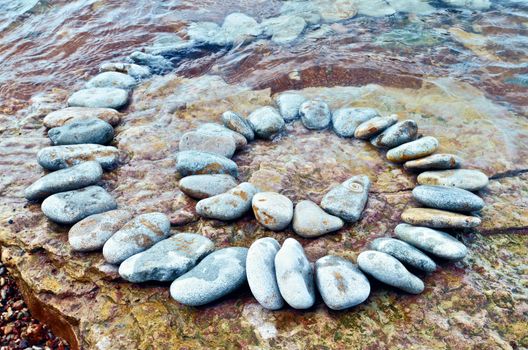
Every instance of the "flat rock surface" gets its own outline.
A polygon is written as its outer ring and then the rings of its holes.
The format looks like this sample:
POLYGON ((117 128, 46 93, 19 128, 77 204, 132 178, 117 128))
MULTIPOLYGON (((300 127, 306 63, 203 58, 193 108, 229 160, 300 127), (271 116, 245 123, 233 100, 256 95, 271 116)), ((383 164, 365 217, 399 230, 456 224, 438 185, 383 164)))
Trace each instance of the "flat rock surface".
POLYGON ((119 158, 119 151, 116 147, 91 144, 80 144, 76 145, 69 145, 46 147, 41 149, 37 155, 37 162, 44 168, 50 170, 58 170, 73 166, 88 161, 95 161, 99 163, 104 170, 111 170, 117 166, 119 158))

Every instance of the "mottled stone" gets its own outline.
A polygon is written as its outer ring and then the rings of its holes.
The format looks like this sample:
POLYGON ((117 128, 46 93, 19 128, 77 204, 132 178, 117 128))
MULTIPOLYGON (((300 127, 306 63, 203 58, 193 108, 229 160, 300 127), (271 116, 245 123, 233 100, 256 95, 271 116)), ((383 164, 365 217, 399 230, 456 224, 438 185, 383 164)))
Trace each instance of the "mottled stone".
POLYGON ((321 202, 321 207, 326 211, 333 215, 337 216, 350 223, 358 221, 365 207, 368 198, 368 194, 370 187, 370 181, 368 177, 364 175, 358 175, 352 177, 346 181, 332 189, 324 196, 321 202))
POLYGON ((110 237, 103 246, 103 255, 106 261, 111 264, 120 264, 128 258, 147 249, 156 243, 168 237, 170 233, 170 222, 168 218, 165 214, 157 212, 153 212, 140 215, 128 222, 110 237))
POLYGON ((200 125, 197 129, 198 132, 206 133, 210 133, 216 135, 228 135, 234 138, 237 150, 242 148, 246 146, 249 141, 241 134, 216 123, 207 123, 200 125))
POLYGON ((287 227, 291 222, 293 215, 293 204, 291 200, 285 196, 275 192, 261 192, 256 194, 255 194, 252 200, 252 206, 255 217, 259 223, 270 230, 279 231, 287 227))
POLYGON ((301 104, 299 111, 303 125, 308 129, 315 130, 324 129, 328 127, 330 123, 332 118, 330 108, 325 102, 321 101, 313 100, 309 100, 311 101, 306 101, 301 104))
POLYGON ((230 158, 235 154, 236 146, 234 139, 230 135, 224 134, 215 134, 196 131, 191 131, 182 135, 179 144, 179 151, 190 151, 192 150, 216 154, 228 158, 230 158))
POLYGON ((334 132, 338 135, 342 137, 350 137, 354 136, 355 131, 358 126, 363 123, 375 117, 379 116, 376 110, 369 108, 341 108, 336 110, 332 114, 332 123, 334 132))
POLYGON ((306 21, 302 17, 290 15, 284 15, 276 17, 263 20, 261 24, 265 35, 271 36, 271 40, 276 43, 281 44, 289 43, 293 41, 299 37, 306 27, 306 21))
POLYGON ((373 250, 379 251, 390 255, 394 257, 405 264, 427 272, 432 272, 436 270, 436 263, 426 255, 408 243, 392 238, 377 238, 370 243, 370 248, 373 250))
POLYGON ((417 182, 422 185, 435 185, 456 187, 470 191, 477 191, 486 187, 489 181, 487 176, 480 171, 467 169, 452 169, 454 170, 449 170, 427 171, 420 174, 417 178, 417 182))
POLYGON ((313 270, 304 252, 303 248, 299 242, 292 238, 287 238, 284 242, 281 248, 277 253, 275 257, 275 267, 277 280, 280 292, 285 301, 292 307, 296 309, 307 309, 313 306, 315 299, 314 281, 313 270))
POLYGON ((421 185, 414 188, 412 192, 415 199, 422 204, 428 207, 452 211, 468 212, 481 210, 484 206, 484 201, 478 196, 469 191, 454 187, 421 185))
POLYGON ((122 89, 105 87, 103 88, 91 88, 80 90, 71 95, 68 101, 68 105, 74 107, 106 108, 118 109, 126 105, 128 101, 128 91, 122 89))
POLYGON ((316 204, 313 202, 308 200, 304 200, 296 204, 293 219, 293 230, 300 236, 309 238, 314 237, 318 237, 323 235, 340 229, 343 227, 344 223, 340 218, 327 213, 316 204))
POLYGON ((381 282, 413 294, 420 294, 424 289, 424 284, 420 279, 408 271, 397 259, 386 253, 369 250, 359 254, 357 261, 360 269, 364 272, 370 275, 381 282))
POLYGON ((393 148, 403 144, 414 140, 417 136, 418 130, 418 126, 414 120, 404 120, 393 125, 388 128, 380 134, 372 139, 371 142, 374 146, 382 148, 393 148))
POLYGON ((105 190, 101 187, 97 186, 90 186, 85 188, 54 194, 48 197, 42 202, 41 208, 44 214, 51 220, 60 224, 73 224, 91 215, 100 213, 116 209, 117 204, 113 197, 105 190))
POLYGON ((459 168, 462 163, 462 159, 456 155, 448 154, 433 154, 426 157, 420 159, 412 160, 405 162, 404 165, 405 168, 411 170, 443 170, 459 168))
POLYGON ((119 158, 119 152, 117 148, 110 146, 106 146, 91 144, 81 144, 77 145, 70 145, 47 147, 40 150, 37 155, 37 162, 44 168, 52 171, 67 168, 88 161, 97 161, 104 170, 111 170, 117 166, 119 158))
POLYGON ((243 118, 238 114, 231 111, 227 111, 222 114, 222 121, 225 127, 238 133, 242 135, 249 141, 253 141, 255 136, 253 130, 247 120, 243 118))
POLYGON ((204 174, 206 175, 193 175, 182 178, 179 182, 179 187, 181 191, 193 198, 200 199, 208 198, 217 195, 221 194, 237 186, 237 182, 235 178, 229 175, 223 174, 216 174, 210 175, 204 174))
POLYGON ((442 210, 425 208, 409 208, 402 213, 401 218, 406 223, 434 228, 472 228, 478 226, 481 222, 480 218, 442 210))
POLYGON ((214 301, 236 290, 246 282, 246 261, 248 249, 239 247, 229 247, 214 252, 206 257, 196 266, 188 272, 175 280, 170 287, 170 293, 172 298, 185 305, 194 306, 204 305, 214 301))
POLYGON ((114 129, 109 123, 97 118, 85 118, 87 119, 73 120, 62 126, 50 129, 48 132, 48 136, 54 145, 86 144, 100 144, 105 145, 111 142, 114 136, 114 129))
POLYGON ((136 79, 144 79, 150 77, 152 74, 149 67, 135 64, 131 63, 113 62, 111 63, 105 63, 101 64, 99 70, 102 72, 118 72, 127 74, 132 77, 136 79))
POLYGON ((214 243, 206 237, 198 234, 190 233, 181 233, 170 237, 155 244, 147 250, 131 256, 121 263, 119 270, 120 276, 129 282, 138 283, 149 281, 160 281, 171 282, 188 271, 195 266, 197 262, 214 250, 214 243))
POLYGON ((285 121, 285 122, 289 122, 300 118, 299 110, 302 103, 306 101, 306 99, 303 95, 293 92, 284 92, 275 97, 275 102, 278 107, 280 113, 285 121))
POLYGON ((283 119, 279 113, 275 108, 268 106, 259 108, 251 113, 248 117, 248 121, 257 136, 264 139, 272 139, 284 129, 285 123, 283 119))
POLYGON ((273 238, 269 237, 265 237, 257 240, 250 246, 247 256, 246 265, 246 273, 249 286, 254 297, 264 308, 271 310, 276 310, 280 309, 285 305, 279 289, 276 276, 275 261, 275 257, 280 248, 280 244, 273 238))
POLYGON ((358 125, 354 132, 354 137, 363 140, 367 140, 377 135, 396 123, 398 119, 397 115, 392 115, 387 117, 374 117, 358 125))
POLYGON ((250 183, 245 182, 224 193, 201 200, 196 204, 196 212, 200 215, 207 218, 223 220, 233 220, 241 217, 250 209, 253 196, 258 192, 258 189, 250 183))
POLYGON ((99 108, 77 107, 68 107, 66 108, 49 113, 43 120, 43 124, 48 128, 52 128, 59 127, 72 121, 77 120, 82 120, 86 119, 97 118, 105 121, 115 127, 120 121, 120 113, 114 109, 108 108, 99 108))
POLYGON ((430 136, 426 136, 411 142, 405 143, 389 150, 386 155, 388 160, 399 163, 427 156, 435 152, 439 145, 438 139, 430 136))
POLYGON ((177 158, 176 171, 183 176, 203 174, 228 174, 235 177, 238 176, 238 167, 233 161, 225 157, 215 154, 197 151, 182 151, 177 154, 177 158))
POLYGON ((139 51, 135 51, 129 56, 132 61, 140 65, 148 66, 153 74, 164 74, 172 70, 174 67, 170 60, 167 59, 162 56, 145 53, 139 51))
POLYGON ((325 303, 330 309, 337 310, 343 310, 357 305, 365 301, 368 297, 370 293, 370 283, 363 273, 350 261, 340 257, 328 255, 317 260, 315 264, 315 281, 318 289, 325 303))
POLYGON ((91 79, 86 83, 86 88, 108 88, 131 89, 136 85, 136 80, 129 75, 122 73, 109 71, 111 72, 103 72, 99 74, 91 79))

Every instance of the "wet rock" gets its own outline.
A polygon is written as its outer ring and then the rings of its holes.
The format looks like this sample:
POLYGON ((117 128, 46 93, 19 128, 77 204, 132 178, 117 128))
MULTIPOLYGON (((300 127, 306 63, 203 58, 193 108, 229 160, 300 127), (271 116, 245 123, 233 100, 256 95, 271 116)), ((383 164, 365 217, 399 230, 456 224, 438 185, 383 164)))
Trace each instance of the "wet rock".
POLYGON ((120 121, 120 114, 116 110, 108 108, 98 108, 76 107, 68 107, 66 108, 49 113, 43 120, 43 124, 48 128, 52 128, 59 127, 74 120, 82 120, 96 118, 103 120, 115 127, 120 121))
POLYGON ((227 111, 222 114, 222 121, 225 127, 238 133, 242 135, 249 141, 253 141, 255 136, 253 130, 247 120, 243 118, 238 114, 231 111, 227 111))
POLYGON ((422 185, 413 189, 412 194, 415 199, 422 204, 428 207, 452 211, 468 212, 481 210, 484 206, 484 201, 476 195, 468 191, 459 188, 442 186, 436 186, 422 185))
POLYGON ((142 49, 147 54, 157 55, 165 57, 169 59, 176 58, 181 58, 185 55, 191 52, 195 46, 194 42, 182 39, 181 37, 175 34, 171 33, 159 33, 154 42, 148 46, 142 49))
POLYGON ((88 81, 86 84, 86 88, 116 88, 128 90, 133 88, 136 84, 136 80, 132 77, 126 74, 118 72, 102 72, 88 81))
POLYGON ((190 39, 198 44, 203 45, 224 46, 232 44, 232 41, 225 34, 221 27, 217 24, 213 22, 192 22, 188 27, 186 32, 190 39))
POLYGON ((196 204, 196 212, 200 215, 207 218, 223 220, 233 220, 241 217, 250 209, 253 196, 258 192, 258 189, 250 183, 244 182, 225 193, 201 200, 196 204))
POLYGON ((373 250, 379 251, 390 255, 394 257, 405 264, 427 272, 432 272, 436 270, 436 263, 426 255, 408 243, 392 238, 378 238, 370 243, 370 248, 373 250))
POLYGON ((222 33, 227 39, 229 43, 242 42, 250 41, 262 33, 262 29, 255 19, 245 14, 241 13, 232 13, 226 16, 222 25, 222 33))
POLYGON ((116 209, 117 205, 113 197, 105 190, 101 187, 97 186, 90 186, 81 189, 58 193, 50 196, 43 201, 41 208, 44 214, 51 220, 60 224, 73 224, 91 215, 100 213, 116 209))
POLYGON ((318 24, 321 20, 321 16, 316 6, 312 2, 304 1, 284 1, 282 6, 279 12, 284 15, 293 15, 298 16, 304 19, 306 23, 311 25, 318 24))
POLYGON ((324 101, 318 101, 312 100, 310 101, 306 101, 301 104, 299 111, 303 125, 307 128, 312 130, 316 130, 323 129, 329 126, 331 119, 331 113, 330 108, 324 101))
POLYGON ((418 130, 418 126, 414 120, 404 120, 393 125, 371 140, 371 144, 377 147, 382 148, 393 148, 403 144, 414 140, 417 136, 418 130))
POLYGON ((114 136, 114 129, 109 123, 97 118, 85 118, 87 119, 73 120, 62 126, 50 129, 48 132, 48 136, 54 145, 86 144, 100 144, 104 145, 110 143, 114 136))
POLYGON ((129 282, 138 283, 149 281, 173 281, 177 278, 185 273, 195 266, 197 262, 214 250, 214 243, 206 237, 198 234, 190 233, 181 233, 170 237, 155 244, 147 250, 131 256, 121 263, 119 270, 120 276, 129 282))
POLYGON ((316 204, 313 202, 308 200, 304 200, 296 204, 293 219, 293 229, 300 236, 309 238, 316 237, 341 229, 345 223, 339 217, 333 216, 327 213, 316 204))
POLYGON ((174 67, 170 60, 167 59, 160 55, 156 55, 135 51, 129 56, 132 61, 137 64, 149 67, 149 68, 153 74, 163 74, 167 73, 173 69, 174 67))
POLYGON ((365 207, 368 198, 368 194, 370 187, 370 181, 368 177, 364 175, 360 175, 352 177, 346 181, 332 189, 324 196, 321 202, 321 207, 330 214, 337 216, 348 222, 354 222, 358 221, 365 207))
POLYGON ((271 18, 262 21, 262 27, 264 31, 265 35, 270 36, 272 41, 278 44, 282 44, 289 43, 293 41, 299 37, 306 27, 306 21, 301 17, 290 15, 284 15, 280 16, 271 18))
POLYGON ((149 67, 135 64, 131 63, 124 63, 118 62, 116 63, 105 63, 101 64, 99 70, 102 72, 118 72, 126 74, 136 79, 144 79, 150 77, 152 74, 149 67))
POLYGON ((282 230, 290 224, 293 216, 293 204, 291 200, 285 196, 274 192, 261 192, 254 195, 252 201, 252 206, 254 214, 258 222, 265 227, 271 230, 278 231, 282 230))
POLYGON ((370 275, 381 282, 413 294, 420 294, 424 289, 424 284, 420 279, 408 271, 397 259, 386 253, 369 250, 359 254, 357 261, 360 269, 364 272, 370 275))
POLYGON ((466 247, 460 242, 450 235, 444 232, 425 227, 421 227, 404 224, 398 224, 395 229, 395 233, 398 238, 424 251, 432 254, 443 259, 454 261, 462 260, 467 255, 468 251, 466 247))
POLYGON ((487 176, 479 170, 459 169, 455 169, 453 170, 427 171, 420 174, 417 179, 417 182, 422 185, 435 185, 456 187, 470 191, 477 191, 486 187, 489 181, 487 176))
POLYGON ((332 123, 334 131, 336 134, 342 137, 350 137, 354 136, 355 131, 358 126, 366 121, 378 116, 378 114, 376 110, 369 108, 340 108, 332 113, 332 123))
POLYGON ((353 17, 357 14, 358 10, 358 4, 356 0, 319 0, 315 2, 315 3, 319 12, 321 15, 322 21, 327 22, 335 22, 345 20, 353 17))
POLYGON ((404 163, 404 168, 411 170, 441 170, 454 169, 460 167, 462 163, 462 159, 456 155, 448 154, 434 154, 420 159, 408 161, 404 163))
POLYGON ((106 108, 118 109, 124 106, 128 103, 128 92, 122 89, 105 87, 99 88, 91 88, 80 90, 71 95, 68 101, 68 105, 72 107, 106 108))
POLYGON ((236 179, 229 175, 223 174, 214 174, 212 175, 193 175, 182 178, 179 182, 179 186, 180 190, 192 198, 201 199, 208 198, 225 192, 237 186, 237 182, 236 179))
POLYGON ((337 310, 343 310, 357 305, 365 301, 368 297, 370 293, 370 283, 363 273, 351 262, 343 258, 329 255, 318 259, 315 264, 315 281, 318 289, 325 303, 330 309, 337 310))
POLYGON ((238 176, 238 167, 233 161, 225 157, 215 154, 197 151, 182 151, 177 154, 177 159, 176 170, 183 176, 203 174, 228 174, 235 177, 238 176))
POLYGON ((485 10, 490 8, 491 6, 491 1, 489 0, 441 0, 445 3, 452 6, 459 7, 463 7, 476 10, 485 10))
POLYGON ((197 129, 198 132, 215 134, 216 135, 228 135, 234 138, 236 146, 237 151, 247 145, 248 140, 241 134, 216 123, 207 123, 200 125, 197 129))
POLYGON ((246 273, 249 286, 254 297, 264 308, 271 310, 276 310, 280 309, 285 305, 279 289, 276 276, 275 261, 275 257, 280 248, 280 244, 273 238, 267 237, 256 240, 250 247, 247 255, 246 266, 246 273))
POLYGON ((104 170, 110 170, 116 167, 118 163, 119 152, 117 148, 110 146, 106 146, 91 144, 81 144, 77 145, 71 145, 47 147, 40 150, 37 155, 37 162, 44 168, 52 171, 67 168, 88 161, 97 161, 104 170))
POLYGON ((132 213, 126 210, 112 210, 103 213, 91 215, 78 222, 70 228, 68 235, 68 241, 74 251, 85 252, 95 251, 102 249, 107 240, 116 232, 124 226, 132 217, 132 213))
POLYGON ((309 262, 300 243, 294 239, 288 237, 284 242, 281 248, 277 253, 275 257, 275 265, 277 281, 281 295, 290 306, 296 309, 307 309, 313 306, 315 300, 314 279, 312 267, 309 262))
POLYGON ((357 126, 354 132, 354 137, 359 138, 357 139, 367 140, 380 133, 397 122, 398 118, 395 114, 387 117, 375 117, 364 122, 357 126))
POLYGON ((434 228, 472 228, 480 225, 481 219, 477 217, 454 213, 442 210, 425 208, 409 208, 402 213, 401 217, 404 222, 414 225, 424 226, 434 228))
POLYGON ((291 92, 282 92, 274 99, 278 107, 279 111, 285 122, 289 122, 300 118, 299 110, 302 103, 306 101, 305 97, 297 93, 291 92))
POLYGON ((439 143, 437 139, 431 136, 427 136, 401 145, 397 147, 393 148, 388 151, 386 155, 388 160, 399 163, 427 156, 435 152, 439 145, 439 143))
POLYGON ((147 249, 156 243, 168 237, 170 233, 170 222, 168 218, 164 213, 153 212, 140 215, 128 222, 110 237, 103 246, 103 254, 106 261, 111 264, 120 264, 128 258, 147 249))
POLYGON ((224 134, 215 134, 196 131, 192 131, 184 134, 182 136, 179 143, 179 151, 198 151, 216 154, 228 158, 230 158, 235 154, 236 146, 234 139, 230 135, 224 134))
POLYGON ((214 301, 232 292, 241 286, 246 282, 246 261, 248 249, 239 247, 229 247, 214 252, 206 257, 196 266, 188 272, 175 280, 170 287, 170 293, 172 298, 185 305, 196 306, 204 305, 214 301))
POLYGON ((276 109, 272 107, 267 106, 259 108, 251 113, 248 117, 248 121, 257 136, 264 139, 272 139, 284 129, 285 123, 283 119, 279 113, 276 109))

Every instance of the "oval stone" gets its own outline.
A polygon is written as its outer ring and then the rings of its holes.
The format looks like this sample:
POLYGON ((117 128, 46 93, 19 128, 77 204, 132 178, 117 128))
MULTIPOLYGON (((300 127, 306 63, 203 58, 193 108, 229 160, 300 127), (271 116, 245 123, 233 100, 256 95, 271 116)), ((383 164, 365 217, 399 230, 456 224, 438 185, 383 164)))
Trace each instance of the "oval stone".
POLYGON ((414 225, 424 226, 434 228, 472 228, 478 226, 481 222, 480 218, 442 210, 425 208, 409 208, 402 213, 401 217, 404 222, 414 225))
POLYGON ((170 293, 172 298, 182 304, 192 306, 197 306, 204 305, 219 299, 237 289, 246 282, 246 261, 248 249, 239 247, 229 247, 214 252, 204 258, 201 262, 188 272, 175 280, 170 287, 170 293))
POLYGON ((254 132, 247 120, 243 118, 238 114, 231 111, 227 111, 222 114, 222 121, 225 127, 238 133, 244 136, 248 141, 252 141, 255 137, 254 132))
POLYGON ((296 204, 293 217, 293 229, 300 236, 309 238, 316 237, 341 229, 344 224, 343 220, 338 217, 328 214, 316 204, 313 202, 308 200, 304 200, 296 204))
POLYGON ((248 182, 244 182, 232 189, 224 193, 201 200, 196 204, 196 212, 200 215, 207 218, 222 220, 232 220, 237 219, 244 215, 251 207, 252 197, 258 192, 257 188, 248 182))
POLYGON ((392 115, 387 117, 375 117, 364 122, 357 126, 354 132, 354 137, 359 138, 357 139, 367 140, 378 134, 382 132, 389 127, 395 124, 398 120, 397 115, 392 115))
POLYGON ((462 163, 462 159, 456 155, 448 154, 432 154, 432 155, 419 159, 405 162, 404 167, 410 170, 430 170, 428 169, 437 170, 454 169, 460 167, 462 163))
POLYGON ((43 120, 44 127, 51 128, 59 127, 73 120, 82 120, 86 119, 97 118, 107 122, 108 123, 113 126, 119 124, 121 118, 119 113, 115 109, 107 108, 98 108, 76 107, 69 107, 49 113, 43 120))
POLYGON ((104 170, 111 170, 117 166, 119 158, 119 152, 117 148, 111 146, 107 146, 92 144, 80 144, 78 145, 71 145, 46 147, 40 150, 37 155, 37 161, 43 168, 54 171, 73 166, 88 161, 95 161, 99 163, 104 170))
POLYGON ((466 212, 477 211, 481 210, 484 206, 484 201, 478 196, 469 191, 454 187, 422 185, 416 187, 412 192, 414 198, 422 204, 428 207, 445 210, 466 212))
POLYGON ((234 139, 230 135, 224 134, 203 133, 198 131, 185 132, 180 139, 179 146, 179 151, 188 151, 192 150, 216 154, 228 158, 230 158, 235 154, 236 146, 234 139))
POLYGON ((288 122, 298 119, 300 117, 299 110, 302 103, 306 101, 305 97, 297 93, 289 92, 283 92, 276 97, 275 101, 279 109, 279 111, 285 121, 288 122))
POLYGON ((276 109, 272 107, 267 106, 259 108, 251 113, 248 117, 248 121, 257 136, 264 139, 272 139, 284 129, 285 123, 283 119, 279 113, 276 109))
POLYGON ((182 151, 177 154, 177 158, 176 171, 183 176, 203 174, 228 174, 235 177, 238 176, 238 167, 233 161, 225 157, 215 154, 198 151, 182 151))
POLYGON ((48 136, 54 145, 88 144, 100 144, 104 145, 110 143, 114 136, 114 129, 109 123, 97 118, 85 118, 87 119, 73 120, 62 126, 50 129, 48 132, 48 136))
POLYGON ((249 141, 241 134, 216 123, 206 123, 201 125, 197 129, 198 132, 206 133, 210 133, 216 135, 220 134, 221 135, 227 135, 233 137, 236 145, 236 149, 238 150, 246 146, 249 141))
POLYGON ((427 171, 420 174, 417 179, 418 183, 422 185, 434 185, 458 187, 470 191, 477 191, 483 189, 488 185, 489 181, 488 177, 482 172, 477 170, 461 169, 455 169, 453 170, 427 171))
POLYGON ((354 176, 331 190, 324 196, 321 202, 321 207, 326 211, 333 215, 337 216, 348 222, 354 222, 358 221, 364 209, 367 202, 369 189, 370 189, 370 181, 368 177, 364 175, 360 175, 358 176, 354 176))
POLYGON ((80 90, 71 95, 68 101, 68 105, 74 107, 104 108, 109 108, 118 109, 124 106, 128 103, 128 91, 116 88, 109 88, 92 88, 80 90))
POLYGON ((315 130, 324 129, 328 127, 330 123, 331 119, 331 114, 330 107, 325 102, 321 101, 309 100, 311 101, 306 101, 301 104, 299 111, 303 125, 308 129, 315 130))
POLYGON ((208 198, 225 192, 237 186, 237 182, 236 179, 229 175, 223 174, 214 174, 212 175, 193 175, 182 178, 179 182, 179 186, 180 190, 192 198, 201 199, 208 198))
POLYGON ((420 294, 424 289, 424 283, 417 277, 408 271, 397 259, 386 253, 369 250, 359 254, 357 261, 359 268, 364 272, 370 275, 381 282, 413 294, 420 294))
POLYGON ((393 148, 405 143, 412 141, 417 137, 418 130, 418 126, 414 120, 404 120, 393 125, 388 128, 380 134, 371 140, 371 144, 377 147, 382 148, 393 148))
POLYGON ((373 250, 379 251, 390 255, 394 257, 405 264, 427 272, 432 272, 436 270, 436 263, 426 255, 408 243, 392 238, 378 238, 370 243, 370 248, 373 250))
POLYGON ((426 136, 411 142, 406 143, 394 148, 389 150, 386 155, 388 160, 399 163, 427 156, 435 152, 439 145, 438 139, 430 136, 426 136))
POLYGON ((378 116, 378 114, 376 110, 369 108, 340 108, 332 113, 332 123, 334 131, 336 134, 342 137, 353 137, 356 129, 359 125, 368 120, 378 116))
POLYGON ((54 194, 45 199, 42 203, 41 208, 44 214, 51 220, 60 224, 73 224, 91 215, 109 211, 117 208, 117 204, 113 197, 104 189, 98 186, 90 186, 81 189, 54 194))
POLYGON ((109 71, 111 72, 104 72, 97 75, 91 79, 86 83, 86 88, 109 88, 132 89, 136 84, 136 80, 132 77, 126 74, 115 72, 109 71))
POLYGON ((287 227, 291 222, 293 215, 293 204, 291 200, 285 196, 274 192, 261 192, 254 195, 252 199, 252 208, 257 221, 262 225, 270 230, 279 231, 287 227))
POLYGON ((325 303, 330 309, 337 310, 343 310, 357 305, 365 301, 368 297, 370 293, 370 283, 363 273, 351 262, 343 258, 335 256, 326 256, 317 260, 315 264, 315 281, 318 289, 325 303))

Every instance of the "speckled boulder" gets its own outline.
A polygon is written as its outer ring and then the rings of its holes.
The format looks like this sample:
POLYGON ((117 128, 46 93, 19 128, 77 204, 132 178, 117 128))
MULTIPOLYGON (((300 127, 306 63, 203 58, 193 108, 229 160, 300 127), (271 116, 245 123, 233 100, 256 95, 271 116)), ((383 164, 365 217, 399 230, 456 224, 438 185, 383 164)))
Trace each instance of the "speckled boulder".
POLYGON ((126 74, 121 73, 117 72, 104 72, 99 74, 91 79, 86 83, 86 88, 109 88, 132 89, 136 84, 136 80, 132 77, 126 74))
POLYGON ((321 101, 312 100, 310 101, 306 101, 301 104, 299 111, 303 125, 308 129, 315 130, 324 129, 328 127, 331 121, 331 114, 330 107, 325 102, 321 101))
POLYGON ((478 196, 469 191, 454 187, 421 185, 413 189, 412 194, 415 199, 422 204, 428 207, 452 211, 468 212, 481 210, 484 206, 484 201, 478 196))
POLYGON ((306 101, 306 98, 302 95, 297 93, 291 92, 282 92, 274 99, 279 109, 279 111, 285 121, 289 122, 299 118, 300 117, 299 110, 302 103, 306 101))
POLYGON ((111 142, 114 136, 114 129, 109 123, 97 118, 85 118, 87 119, 73 120, 62 126, 50 129, 48 132, 48 136, 54 145, 88 144, 98 144, 105 145, 111 142))
POLYGON ((303 200, 295 205, 293 220, 293 230, 299 235, 306 238, 317 237, 341 229, 344 224, 343 220, 336 216, 331 215, 327 213, 316 204, 314 202, 307 200, 303 200))
POLYGON ((417 179, 418 183, 422 185, 436 185, 458 187, 470 191, 477 191, 486 187, 489 182, 488 178, 485 174, 478 170, 460 169, 456 169, 452 170, 427 171, 420 174, 417 179))
POLYGON ((354 132, 354 137, 363 140, 367 140, 373 137, 382 132, 389 127, 395 124, 398 120, 397 115, 393 115, 386 117, 375 117, 364 122, 358 125, 354 132))
POLYGON ((96 118, 103 120, 115 127, 120 121, 120 113, 114 109, 108 108, 98 108, 76 107, 68 107, 66 108, 49 113, 43 120, 43 124, 48 128, 52 128, 59 127, 72 121, 96 118))
POLYGON ((368 120, 378 116, 378 114, 376 110, 369 108, 342 108, 335 110, 332 114, 332 123, 334 132, 338 135, 342 137, 350 137, 354 136, 355 131, 358 126, 362 123, 368 120))
POLYGON ((122 89, 105 87, 103 88, 92 88, 80 90, 71 95, 68 101, 68 105, 74 107, 104 108, 109 108, 118 109, 124 106, 128 103, 128 91, 122 89))
POLYGON ((460 167, 462 163, 462 159, 456 155, 448 154, 434 154, 420 159, 412 160, 408 161, 404 163, 404 168, 411 170, 441 170, 454 169, 460 167))
POLYGON ((229 175, 223 174, 214 174, 212 175, 193 175, 182 178, 179 182, 179 187, 181 191, 193 198, 200 199, 208 198, 225 192, 237 186, 237 182, 235 178, 229 175))
POLYGON ((442 210, 425 208, 409 208, 404 211, 401 216, 402 221, 414 225, 424 226, 434 228, 472 228, 480 225, 481 219, 477 217, 460 214, 442 210))
POLYGON ((182 151, 177 154, 177 160, 176 169, 180 175, 185 176, 203 174, 228 174, 235 177, 238 176, 238 168, 236 163, 225 157, 212 153, 197 151, 182 151))
POLYGON ((427 272, 432 272, 436 270, 436 263, 426 255, 408 243, 392 238, 377 238, 370 243, 370 249, 383 252, 392 256, 407 265, 427 272))
POLYGON ((88 161, 95 161, 99 163, 104 170, 111 170, 117 166, 119 158, 119 152, 117 148, 111 146, 107 146, 92 144, 80 144, 78 145, 71 145, 47 147, 40 150, 37 155, 37 161, 43 168, 54 171, 73 166, 88 161))
POLYGON ((259 223, 270 230, 279 231, 287 227, 291 222, 293 215, 293 204, 291 200, 285 196, 274 192, 261 192, 254 195, 252 201, 252 206, 255 217, 259 223))
POLYGON ((401 145, 397 147, 393 148, 388 151, 386 155, 388 160, 399 163, 427 156, 435 152, 439 145, 439 143, 437 139, 431 136, 427 136, 401 145))
POLYGON ((272 139, 284 129, 285 123, 283 119, 279 113, 275 108, 267 106, 259 108, 251 113, 248 118, 248 121, 257 136, 264 139, 272 139))
POLYGON ((205 133, 197 131, 191 131, 183 134, 180 139, 179 146, 179 151, 198 151, 216 154, 228 158, 230 158, 235 154, 236 146, 234 138, 226 134, 219 134, 205 133))
POLYGON ((403 144, 414 140, 417 136, 418 130, 418 126, 414 120, 404 120, 393 125, 371 140, 371 144, 377 147, 384 148, 393 148, 403 144))
POLYGON ((248 182, 244 182, 225 193, 210 197, 199 201, 196 206, 196 212, 200 215, 207 218, 222 220, 233 220, 241 217, 250 209, 253 196, 258 192, 257 188, 248 182))
POLYGON ((227 111, 222 114, 222 121, 225 127, 238 133, 242 135, 249 141, 253 141, 255 136, 253 130, 247 120, 242 117, 238 114, 231 111, 227 111))
POLYGON ((364 209, 368 199, 368 194, 370 187, 370 181, 368 177, 364 175, 360 175, 358 176, 354 176, 329 191, 323 198, 321 202, 321 207, 326 211, 333 215, 337 216, 348 222, 354 222, 358 221, 364 209))

